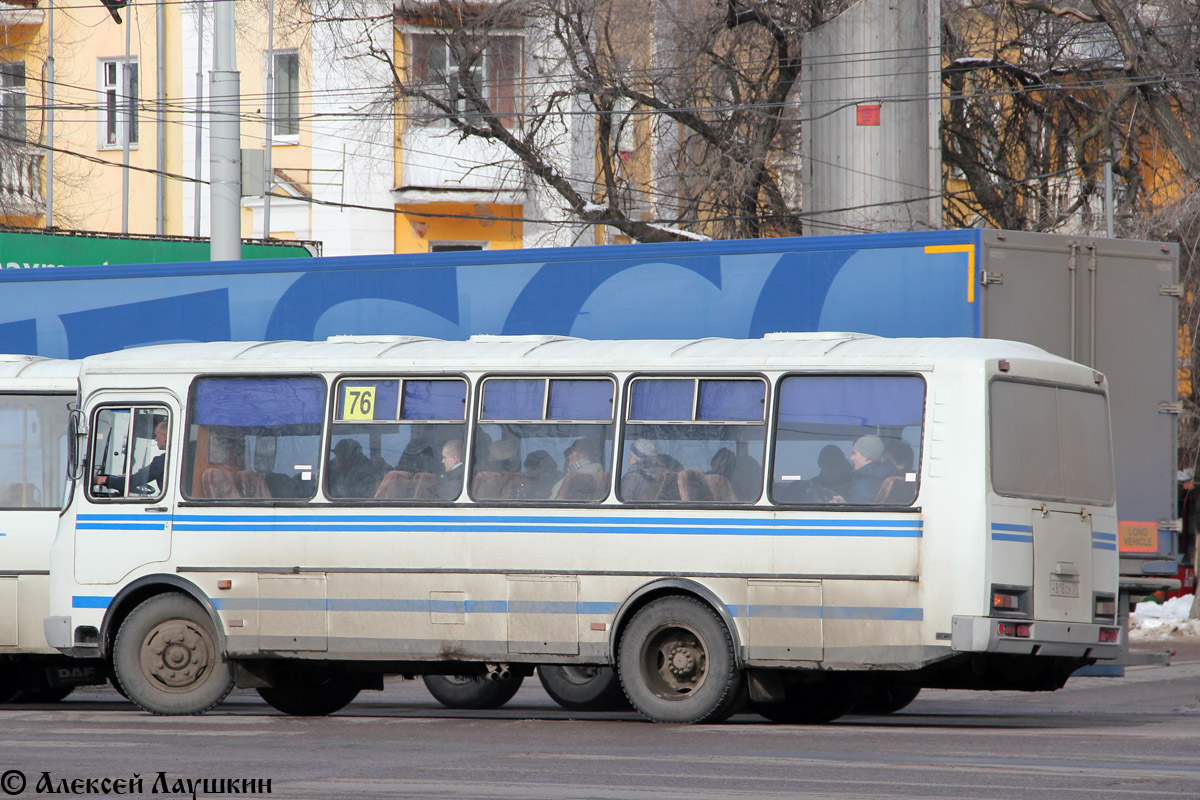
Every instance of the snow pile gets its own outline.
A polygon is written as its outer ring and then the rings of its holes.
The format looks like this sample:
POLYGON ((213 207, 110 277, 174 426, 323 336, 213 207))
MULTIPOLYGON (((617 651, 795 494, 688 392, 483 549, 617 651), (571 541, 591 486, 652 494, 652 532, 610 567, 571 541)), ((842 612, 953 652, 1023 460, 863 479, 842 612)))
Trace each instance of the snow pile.
POLYGON ((1153 602, 1143 602, 1138 604, 1130 615, 1129 636, 1130 640, 1152 640, 1189 637, 1200 637, 1200 620, 1188 618, 1193 602, 1194 596, 1189 594, 1167 600, 1161 604, 1153 602))

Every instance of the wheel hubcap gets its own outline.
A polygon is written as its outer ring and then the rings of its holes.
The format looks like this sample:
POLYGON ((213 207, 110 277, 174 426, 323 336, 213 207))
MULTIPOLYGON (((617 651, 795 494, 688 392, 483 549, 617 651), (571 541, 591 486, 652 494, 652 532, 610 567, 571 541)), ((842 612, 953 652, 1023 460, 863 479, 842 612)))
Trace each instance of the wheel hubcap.
POLYGON ((193 690, 208 677, 216 660, 216 650, 208 632, 192 621, 176 619, 164 622, 154 627, 146 637, 140 652, 140 667, 150 681, 166 692, 180 693, 193 690))
POLYGON ((707 673, 707 656, 703 640, 694 630, 677 625, 671 625, 660 628, 648 637, 642 651, 641 666, 646 685, 659 697, 671 700, 683 700, 702 686, 707 673))

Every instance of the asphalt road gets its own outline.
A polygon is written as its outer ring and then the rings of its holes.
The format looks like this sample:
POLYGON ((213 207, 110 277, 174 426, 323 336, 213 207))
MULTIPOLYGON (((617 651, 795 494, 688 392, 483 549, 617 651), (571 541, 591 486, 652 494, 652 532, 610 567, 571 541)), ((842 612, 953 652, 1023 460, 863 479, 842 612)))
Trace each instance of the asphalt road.
POLYGON ((1200 646, 1165 642, 1149 648, 1178 650, 1172 665, 1131 668, 1125 678, 1073 678, 1061 692, 1045 694, 926 691, 904 711, 888 717, 848 716, 824 726, 776 725, 748 713, 714 726, 669 726, 643 722, 634 714, 572 714, 555 706, 532 678, 503 710, 484 712, 450 711, 436 704, 419 681, 390 681, 385 692, 369 692, 343 711, 329 718, 287 718, 270 709, 252 692, 239 691, 215 711, 201 717, 167 718, 144 715, 108 689, 82 689, 57 706, 0 706, 0 796, 60 795, 131 796, 128 784, 101 784, 99 780, 140 778, 142 791, 132 797, 192 797, 182 779, 210 779, 195 797, 220 797, 220 779, 270 780, 270 791, 237 795, 297 800, 354 798, 643 799, 794 798, 1019 798, 1094 799, 1200 798, 1200 646))

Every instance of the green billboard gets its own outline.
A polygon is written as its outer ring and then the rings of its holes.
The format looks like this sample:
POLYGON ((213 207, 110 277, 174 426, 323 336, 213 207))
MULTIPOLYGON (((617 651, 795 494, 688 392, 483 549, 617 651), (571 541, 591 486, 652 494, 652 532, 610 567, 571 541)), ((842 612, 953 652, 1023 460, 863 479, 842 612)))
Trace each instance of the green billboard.
MULTIPOLYGON (((0 269, 17 269, 76 266, 209 261, 210 244, 207 239, 187 237, 155 237, 75 232, 55 232, 0 230, 0 269)), ((311 242, 291 242, 265 243, 260 241, 242 243, 242 259, 292 258, 319 255, 319 245, 311 242)))

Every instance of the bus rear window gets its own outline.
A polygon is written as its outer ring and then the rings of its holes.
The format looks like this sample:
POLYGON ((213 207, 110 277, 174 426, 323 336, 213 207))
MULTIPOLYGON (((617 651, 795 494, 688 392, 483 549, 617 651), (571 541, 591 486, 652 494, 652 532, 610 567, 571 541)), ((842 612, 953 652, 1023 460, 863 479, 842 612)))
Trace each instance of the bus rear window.
POLYGON ((1058 386, 995 380, 990 387, 990 440, 992 485, 997 494, 1107 505, 1113 502, 1113 473, 1107 402, 1103 393, 1058 386))
POLYGON ((229 378, 198 378, 192 390, 188 418, 188 438, 184 460, 184 495, 191 499, 306 499, 314 496, 320 461, 320 441, 324 410, 324 381, 314 377, 229 378))

